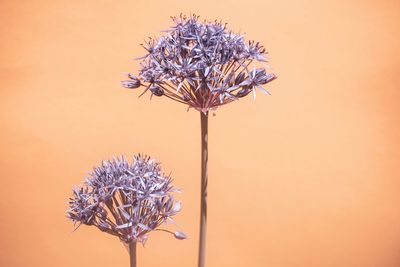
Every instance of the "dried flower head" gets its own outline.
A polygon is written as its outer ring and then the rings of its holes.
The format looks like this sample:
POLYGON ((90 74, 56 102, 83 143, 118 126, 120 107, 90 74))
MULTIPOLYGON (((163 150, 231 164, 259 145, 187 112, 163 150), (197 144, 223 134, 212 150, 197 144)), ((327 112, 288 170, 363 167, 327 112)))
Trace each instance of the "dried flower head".
POLYGON ((159 163, 149 157, 140 155, 135 156, 132 164, 128 163, 123 157, 103 162, 100 167, 96 167, 80 188, 75 188, 69 203, 70 208, 67 212, 67 216, 75 223, 89 225, 95 226, 102 231, 118 237, 125 243, 138 242, 144 244, 150 231, 157 230, 172 233, 178 240, 186 237, 184 233, 171 231, 157 228, 162 224, 178 213, 181 208, 180 202, 175 202, 172 193, 176 192, 171 183, 171 177, 163 174, 159 163))
POLYGON ((219 22, 199 22, 199 17, 194 15, 188 17, 182 15, 172 18, 175 25, 166 31, 166 35, 156 40, 151 38, 143 46, 147 53, 141 58, 140 69, 138 77, 128 74, 129 80, 121 82, 125 88, 137 88, 141 85, 145 87, 144 93, 149 90, 153 95, 164 96, 204 112, 215 109, 220 106, 231 102, 252 92, 255 98, 255 90, 259 89, 267 94, 269 92, 261 86, 277 78, 274 74, 267 74, 265 68, 256 67, 254 62, 267 62, 265 50, 261 44, 253 41, 245 42, 243 35, 237 34, 227 29, 226 25, 219 22))

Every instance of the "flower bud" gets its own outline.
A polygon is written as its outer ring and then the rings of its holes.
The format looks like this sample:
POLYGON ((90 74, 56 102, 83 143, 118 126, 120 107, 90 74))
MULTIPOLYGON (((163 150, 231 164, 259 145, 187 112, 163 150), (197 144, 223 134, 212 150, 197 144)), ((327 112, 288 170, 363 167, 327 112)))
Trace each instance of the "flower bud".
POLYGON ((243 82, 245 80, 245 76, 246 76, 245 72, 241 72, 235 79, 235 84, 239 84, 243 82))
POLYGON ((187 237, 185 233, 177 231, 177 232, 174 233, 174 237, 180 240, 188 239, 187 238, 187 237))
POLYGON ((139 79, 134 77, 132 77, 131 80, 126 80, 121 82, 123 87, 130 89, 134 89, 140 87, 141 83, 139 79))
POLYGON ((270 73, 266 74, 264 70, 264 72, 262 76, 261 76, 259 80, 259 84, 265 84, 275 79, 277 77, 274 74, 270 73))
POLYGON ((150 91, 155 95, 160 97, 164 95, 164 90, 160 87, 156 85, 152 85, 150 88, 150 91))
POLYGON ((247 88, 243 88, 237 92, 236 97, 240 97, 239 98, 247 96, 251 91, 251 89, 247 88))

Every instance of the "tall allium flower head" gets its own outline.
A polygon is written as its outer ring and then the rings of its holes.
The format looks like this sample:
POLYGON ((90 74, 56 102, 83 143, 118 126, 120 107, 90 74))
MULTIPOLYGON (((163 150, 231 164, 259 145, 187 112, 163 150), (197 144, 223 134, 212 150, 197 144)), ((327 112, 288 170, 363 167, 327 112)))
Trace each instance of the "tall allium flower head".
POLYGON ((154 230, 158 230, 172 233, 177 239, 184 239, 185 235, 180 232, 172 232, 168 230, 159 228, 159 226, 178 213, 181 208, 180 202, 175 202, 172 194, 177 191, 171 184, 172 180, 170 176, 165 176, 162 172, 160 165, 153 159, 139 154, 135 156, 132 164, 128 163, 123 157, 103 162, 100 167, 95 167, 90 175, 85 181, 83 187, 73 189, 73 195, 70 199, 67 215, 74 223, 94 226, 104 232, 119 237, 124 243, 137 242, 145 243, 148 233, 154 230))
POLYGON ((261 44, 253 41, 245 42, 243 35, 237 34, 227 29, 226 24, 219 22, 199 21, 199 17, 194 15, 187 17, 183 15, 179 17, 173 17, 174 26, 166 31, 166 35, 156 39, 150 38, 143 46, 147 53, 141 58, 139 76, 128 75, 129 80, 121 81, 124 87, 133 89, 141 86, 145 88, 143 94, 149 90, 152 95, 166 97, 194 108, 204 113, 245 96, 252 92, 254 97, 257 89, 269 94, 263 86, 276 78, 274 74, 266 72, 264 67, 256 66, 256 62, 260 63, 267 62, 265 50, 261 44))

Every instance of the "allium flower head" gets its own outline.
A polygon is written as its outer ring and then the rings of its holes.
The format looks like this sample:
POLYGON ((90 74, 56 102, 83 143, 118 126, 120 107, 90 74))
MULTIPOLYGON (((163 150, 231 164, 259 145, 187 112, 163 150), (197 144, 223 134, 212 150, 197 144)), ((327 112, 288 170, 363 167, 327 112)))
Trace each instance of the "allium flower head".
POLYGON ((159 229, 160 225, 169 220, 181 210, 181 203, 174 201, 172 193, 177 191, 171 184, 172 178, 164 175, 159 164, 153 159, 139 154, 134 157, 133 163, 128 163, 123 157, 103 162, 100 167, 96 167, 80 188, 75 188, 69 203, 70 207, 66 215, 75 223, 95 226, 102 231, 118 237, 125 243, 136 242, 145 243, 148 233, 154 230, 164 231, 174 234, 177 239, 184 239, 185 235, 180 232, 173 232, 163 229, 159 229))
POLYGON ((267 73, 264 67, 256 66, 256 62, 267 62, 265 50, 261 44, 253 41, 245 42, 243 35, 237 34, 227 29, 226 25, 219 22, 199 22, 199 17, 194 15, 187 17, 182 15, 178 17, 173 17, 174 26, 166 31, 165 35, 156 40, 151 38, 143 46, 147 53, 141 59, 139 76, 128 75, 129 80, 123 81, 122 85, 127 88, 137 88, 141 86, 145 88, 143 94, 147 91, 156 96, 164 96, 204 112, 215 109, 220 106, 231 102, 245 96, 251 92, 255 95, 256 88, 268 93, 262 86, 276 78, 275 74, 267 73))

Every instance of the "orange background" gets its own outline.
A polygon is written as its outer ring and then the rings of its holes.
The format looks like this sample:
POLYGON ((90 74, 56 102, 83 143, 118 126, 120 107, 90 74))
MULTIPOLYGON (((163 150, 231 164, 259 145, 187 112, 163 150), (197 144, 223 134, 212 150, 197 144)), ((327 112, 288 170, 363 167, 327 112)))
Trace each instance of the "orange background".
POLYGON ((120 88, 123 72, 137 72, 137 64, 132 59, 144 53, 139 45, 145 37, 156 35, 171 24, 170 15, 195 12, 204 18, 225 20, 235 31, 244 30, 248 37, 262 42, 270 52, 272 68, 279 78, 268 86, 273 96, 260 95, 254 104, 250 97, 220 109, 210 120, 209 221, 207 266, 332 267, 400 267, 400 141, 400 75, 400 4, 397 0, 369 1, 326 1, 308 0, 256 1, 211 0, 191 2, 181 0, 155 1, 4 1, 0 3, 1 52, 0 57, 0 108, 1 112, 0 191, 0 266, 128 266, 128 255, 118 240, 89 227, 82 227, 71 235, 73 226, 65 217, 66 204, 73 185, 79 184, 95 164, 114 155, 127 155, 144 152, 162 161, 165 171, 172 171, 175 182, 185 192, 180 196, 185 208, 176 220, 190 238, 182 242, 162 233, 152 233, 145 249, 139 248, 139 266, 195 266, 197 253, 200 153, 199 114, 195 111, 187 112, 183 105, 160 98, 149 101, 147 96, 138 100, 138 93, 120 88))

